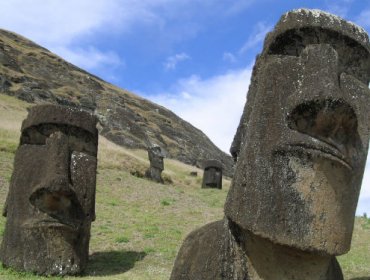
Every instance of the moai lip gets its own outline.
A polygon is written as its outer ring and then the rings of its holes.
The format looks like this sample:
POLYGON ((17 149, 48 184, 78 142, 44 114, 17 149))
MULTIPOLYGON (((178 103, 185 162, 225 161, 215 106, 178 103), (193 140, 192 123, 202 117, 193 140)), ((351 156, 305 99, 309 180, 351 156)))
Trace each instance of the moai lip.
POLYGON ((204 165, 204 171, 202 184, 202 188, 213 188, 222 189, 222 165, 219 161, 215 160, 206 160, 203 165, 204 165))
POLYGON ((185 240, 176 259, 171 276, 172 280, 191 279, 287 279, 300 279, 307 280, 322 279, 339 280, 344 278, 335 256, 349 252, 356 208, 367 156, 370 127, 369 119, 370 91, 368 87, 370 79, 370 47, 368 35, 363 29, 336 16, 317 10, 300 9, 286 13, 266 37, 262 52, 257 58, 253 71, 246 104, 230 150, 236 162, 235 171, 225 205, 225 218, 194 231, 185 240))
POLYGON ((39 105, 31 108, 27 117, 22 124, 20 144, 15 155, 14 167, 4 213, 7 219, 3 240, 1 246, 0 257, 3 264, 17 270, 33 272, 42 275, 71 275, 80 274, 86 266, 88 259, 88 254, 91 222, 95 219, 95 199, 98 133, 96 127, 96 118, 89 113, 76 109, 52 105, 39 105))

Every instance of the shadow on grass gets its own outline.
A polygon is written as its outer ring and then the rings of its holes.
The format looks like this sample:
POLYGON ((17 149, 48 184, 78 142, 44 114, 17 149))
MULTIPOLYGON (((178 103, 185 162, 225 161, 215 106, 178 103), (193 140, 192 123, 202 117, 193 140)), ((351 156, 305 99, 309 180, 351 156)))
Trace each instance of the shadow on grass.
POLYGON ((146 252, 124 251, 109 251, 105 252, 96 252, 89 256, 89 262, 86 270, 84 274, 86 276, 105 276, 119 274, 123 273, 133 268, 136 262, 142 260, 146 256, 146 252))

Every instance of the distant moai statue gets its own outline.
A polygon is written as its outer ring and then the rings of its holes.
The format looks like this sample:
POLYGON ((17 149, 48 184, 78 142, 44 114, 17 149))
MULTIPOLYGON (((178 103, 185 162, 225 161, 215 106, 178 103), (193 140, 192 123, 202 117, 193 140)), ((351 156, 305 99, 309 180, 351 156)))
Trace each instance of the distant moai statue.
POLYGON ((191 171, 190 174, 190 176, 195 177, 197 177, 198 176, 198 172, 196 171, 191 171))
POLYGON ((32 272, 42 275, 71 275, 80 274, 86 266, 88 259, 91 222, 95 219, 95 201, 98 133, 96 127, 96 120, 94 116, 78 109, 51 105, 39 105, 31 108, 27 117, 22 123, 20 143, 15 155, 14 168, 5 207, 3 212, 7 219, 0 251, 0 258, 3 265, 19 270, 32 272))
POLYGON ((149 168, 146 172, 146 176, 152 180, 157 181, 155 182, 163 183, 163 178, 162 180, 161 174, 164 169, 164 159, 163 161, 164 156, 160 147, 156 145, 154 146, 150 146, 148 149, 148 155, 150 163, 150 167, 149 168))
POLYGON ((284 14, 273 31, 267 35, 262 53, 258 56, 254 67, 246 105, 232 147, 232 153, 237 160, 232 184, 224 207, 225 215, 223 220, 214 222, 194 231, 186 238, 177 256, 171 276, 171 280, 198 279, 209 280, 224 279, 307 280, 320 279, 340 280, 344 278, 335 256, 349 252, 354 222, 354 217, 368 150, 370 127, 370 91, 368 87, 370 79, 370 46, 368 36, 363 29, 336 16, 317 10, 298 9, 284 14))
POLYGON ((222 189, 222 164, 217 160, 205 160, 204 165, 204 171, 202 184, 202 188, 213 188, 222 189))

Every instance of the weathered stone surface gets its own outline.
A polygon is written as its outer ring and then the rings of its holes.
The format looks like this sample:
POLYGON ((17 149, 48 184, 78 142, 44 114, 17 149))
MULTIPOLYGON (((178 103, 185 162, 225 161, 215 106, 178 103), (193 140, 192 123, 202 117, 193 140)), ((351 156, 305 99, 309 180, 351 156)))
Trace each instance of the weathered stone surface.
POLYGON ((369 119, 370 91, 368 87, 370 79, 370 47, 367 35, 362 29, 335 16, 316 10, 299 9, 285 14, 265 40, 264 49, 256 61, 245 107, 231 150, 236 162, 234 177, 225 205, 225 220, 204 227, 190 234, 184 243, 176 259, 171 279, 338 279, 344 279, 335 257, 349 251, 357 202, 367 155, 370 128, 369 119))
POLYGON ((150 142, 161 146, 167 157, 174 159, 199 167, 198 159, 216 159, 222 162, 224 175, 232 176, 232 158, 217 148, 204 133, 165 108, 138 96, 124 89, 118 88, 83 70, 69 63, 25 38, 11 32, 0 29, 0 89, 0 93, 11 95, 28 102, 39 104, 49 103, 74 107, 79 107, 92 111, 97 115, 99 120, 100 134, 117 144, 130 148, 141 149, 146 149, 150 142))
POLYGON ((148 148, 148 157, 150 162, 150 166, 146 173, 146 176, 152 180, 157 181, 155 182, 163 183, 163 178, 162 180, 161 174, 164 169, 164 162, 163 160, 164 156, 160 147, 158 146, 152 146, 148 148))
POLYGON ((274 244, 240 228, 235 224, 226 218, 224 219, 207 225, 190 233, 185 240, 181 247, 175 262, 170 280, 225 280, 234 279, 238 280, 263 279, 271 280, 300 279, 324 279, 339 280, 343 278, 339 265, 335 257, 328 257, 319 256, 313 259, 310 253, 298 252, 288 247, 274 244), (328 262, 323 278, 312 273, 309 264, 313 262, 321 263, 328 262), (294 272, 300 277, 291 278, 286 269, 287 265, 294 267, 294 272), (297 259, 303 260, 297 265, 297 259), (286 254, 281 256, 281 250, 286 254), (249 261, 253 261, 254 267, 252 265, 249 261), (254 258, 250 258, 252 253, 254 258))
POLYGON ((4 212, 7 219, 3 240, 1 246, 0 257, 3 264, 17 270, 30 271, 38 274, 55 275, 80 274, 87 265, 91 223, 95 218, 95 197, 98 135, 96 126, 96 119, 89 113, 76 109, 51 105, 40 105, 31 108, 27 117, 23 123, 20 144, 15 156, 14 167, 4 212))
POLYGON ((222 165, 219 161, 215 160, 206 160, 204 163, 204 171, 202 184, 202 188, 213 188, 222 189, 222 165))

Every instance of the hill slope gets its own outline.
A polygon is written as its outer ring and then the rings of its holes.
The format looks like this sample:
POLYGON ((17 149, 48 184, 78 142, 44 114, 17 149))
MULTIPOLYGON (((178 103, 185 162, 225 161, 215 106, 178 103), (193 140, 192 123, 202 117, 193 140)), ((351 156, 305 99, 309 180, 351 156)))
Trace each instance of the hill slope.
POLYGON ((188 164, 200 166, 203 159, 217 159, 222 162, 226 175, 231 176, 232 172, 232 161, 231 157, 217 148, 204 133, 165 108, 133 94, 125 90, 116 87, 63 60, 46 49, 17 34, 0 29, 0 93, 10 95, 31 103, 43 103, 47 102, 72 106, 79 106, 95 112, 99 118, 101 135, 117 144, 127 147, 144 149, 151 144, 156 144, 162 147, 168 157, 176 159, 188 164))
MULTIPOLYGON (((120 147, 100 136, 99 145, 96 201, 97 219, 92 225, 90 248, 90 260, 85 274, 82 279, 91 280, 112 280, 125 279, 129 280, 168 279, 178 250, 187 234, 196 228, 223 217, 223 206, 230 184, 230 180, 223 180, 224 189, 220 190, 212 189, 201 189, 201 170, 174 160, 166 159, 164 175, 174 183, 162 185, 130 175, 130 171, 145 170, 149 165, 145 151, 120 147), (196 171, 200 174, 197 178, 189 176, 190 171, 196 171)), ((27 114, 26 109, 29 104, 4 95, 0 95, 0 208, 5 201, 13 166, 14 153, 18 145, 21 122, 27 114)), ((354 231, 351 252, 339 258, 346 280, 370 280, 370 219, 357 218, 354 231)), ((0 267, 0 279, 13 280, 23 280, 61 279, 56 277, 47 278, 14 272, 0 267)), ((4 230, 5 218, 0 215, 0 241, 4 230)), ((80 279, 73 277, 64 277, 69 280, 80 279)))

